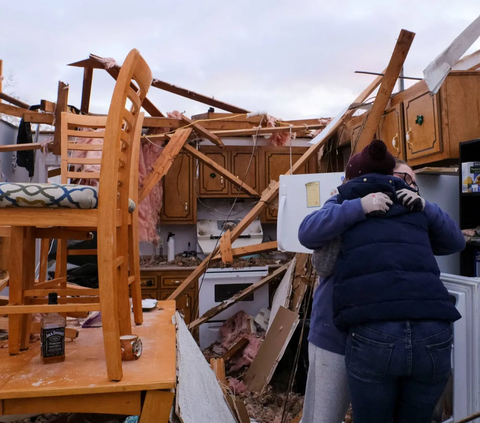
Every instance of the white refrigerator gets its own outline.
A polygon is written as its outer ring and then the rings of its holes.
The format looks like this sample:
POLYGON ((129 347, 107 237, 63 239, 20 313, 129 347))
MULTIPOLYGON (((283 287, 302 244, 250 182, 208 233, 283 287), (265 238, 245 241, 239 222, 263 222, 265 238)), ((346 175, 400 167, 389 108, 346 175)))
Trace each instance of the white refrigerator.
POLYGON ((277 222, 277 235, 278 249, 282 251, 300 253, 312 253, 312 251, 304 247, 299 243, 298 236, 298 230, 301 223, 306 216, 316 210, 320 209, 327 200, 338 193, 337 187, 343 183, 344 177, 344 173, 322 173, 320 174, 281 175, 279 183, 279 208, 277 222))

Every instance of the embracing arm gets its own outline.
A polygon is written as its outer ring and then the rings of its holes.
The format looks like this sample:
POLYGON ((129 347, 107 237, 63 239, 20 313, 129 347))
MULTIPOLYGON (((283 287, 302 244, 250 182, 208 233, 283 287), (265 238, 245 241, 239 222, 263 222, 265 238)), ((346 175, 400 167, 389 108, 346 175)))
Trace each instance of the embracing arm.
POLYGON ((433 252, 436 255, 446 255, 456 253, 462 251, 465 247, 465 239, 460 229, 457 224, 447 213, 440 209, 436 204, 426 201, 424 212, 428 219, 429 231, 429 236, 433 252))
POLYGON ((302 245, 309 249, 318 249, 331 240, 345 232, 348 228, 360 221, 365 220, 365 214, 360 199, 347 200, 340 204, 337 203, 337 197, 335 196, 328 200, 321 209, 313 212, 304 219, 299 228, 299 240, 302 245))

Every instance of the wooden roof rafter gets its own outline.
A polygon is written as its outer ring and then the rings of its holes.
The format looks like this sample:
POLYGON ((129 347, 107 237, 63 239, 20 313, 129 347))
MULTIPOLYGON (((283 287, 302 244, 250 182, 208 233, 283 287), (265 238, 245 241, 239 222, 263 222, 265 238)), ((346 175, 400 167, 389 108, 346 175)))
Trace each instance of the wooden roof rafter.
MULTIPOLYGON (((209 97, 181 87, 154 78, 152 82, 152 86, 190 99, 196 101, 234 113, 248 113, 249 111, 216 99, 213 97, 209 97)), ((91 54, 88 59, 69 64, 71 66, 84 68, 103 69, 113 76, 118 74, 120 67, 119 65, 107 62, 104 58, 91 54)), ((158 114, 152 114, 144 107, 150 114, 158 116, 158 114)))

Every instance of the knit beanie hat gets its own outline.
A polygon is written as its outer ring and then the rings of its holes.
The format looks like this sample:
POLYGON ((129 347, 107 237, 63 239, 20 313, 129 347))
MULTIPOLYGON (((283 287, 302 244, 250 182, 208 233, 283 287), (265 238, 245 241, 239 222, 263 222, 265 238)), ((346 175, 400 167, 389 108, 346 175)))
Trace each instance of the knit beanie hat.
POLYGON ((392 154, 388 152, 387 147, 383 141, 379 140, 374 140, 360 152, 352 156, 348 162, 345 171, 347 180, 349 180, 370 173, 377 173, 391 176, 396 165, 395 159, 392 154))

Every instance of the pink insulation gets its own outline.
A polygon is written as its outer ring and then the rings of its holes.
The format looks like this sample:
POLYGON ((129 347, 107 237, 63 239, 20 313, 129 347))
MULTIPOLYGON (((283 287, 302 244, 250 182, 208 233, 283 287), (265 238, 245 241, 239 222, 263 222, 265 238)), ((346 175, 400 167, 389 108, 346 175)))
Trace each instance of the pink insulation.
MULTIPOLYGON (((270 145, 277 146, 282 146, 286 144, 290 139, 290 132, 288 131, 286 132, 282 132, 274 133, 268 138, 266 140, 270 145)), ((267 119, 267 127, 271 127, 272 128, 277 127, 277 122, 281 121, 269 115, 266 115, 267 119)))
POLYGON ((247 391, 247 388, 245 384, 241 381, 235 378, 229 377, 228 379, 228 383, 230 388, 234 394, 235 395, 243 393, 247 391))
POLYGON ((257 354, 264 339, 254 336, 256 335, 249 335, 241 337, 249 340, 249 344, 245 348, 240 356, 232 358, 230 362, 231 366, 230 370, 235 371, 239 370, 245 366, 250 366, 257 354))
MULTIPOLYGON (((162 196, 163 192, 162 183, 159 181, 139 206, 139 235, 140 241, 153 243, 155 246, 159 240, 159 236, 157 232, 157 227, 160 222, 160 213, 162 205, 162 196)), ((143 181, 150 172, 156 160, 161 153, 163 148, 148 142, 144 142, 140 151, 139 168, 139 187, 142 187, 143 181)))
POLYGON ((227 350, 231 348, 235 343, 246 335, 251 335, 250 324, 250 317, 247 313, 242 310, 238 312, 234 315, 225 321, 223 325, 220 329, 220 334, 222 338, 221 346, 227 350))
MULTIPOLYGON (((158 183, 140 205, 138 205, 139 219, 139 235, 140 241, 152 243, 156 245, 159 241, 159 237, 157 233, 157 227, 160 222, 160 213, 162 205, 162 184, 158 183)), ((163 150, 161 146, 154 145, 150 142, 146 142, 141 145, 139 157, 139 188, 141 188, 144 179, 150 172, 156 160, 163 150)), ((74 150, 74 157, 87 158, 101 158, 102 151, 84 151, 74 150)), ((103 139, 95 138, 77 138, 75 142, 87 144, 103 144, 103 139)), ((83 165, 83 171, 88 172, 99 172, 101 166, 97 165, 83 165)), ((98 186, 98 180, 90 179, 84 179, 79 182, 84 185, 98 186)), ((86 127, 85 130, 90 130, 86 127)))
POLYGON ((243 338, 248 339, 249 343, 244 349, 241 355, 230 359, 231 371, 236 371, 245 366, 249 366, 257 354, 263 339, 258 337, 251 332, 251 317, 245 311, 239 311, 227 320, 220 329, 220 333, 222 337, 221 347, 226 351, 233 346, 243 338))

